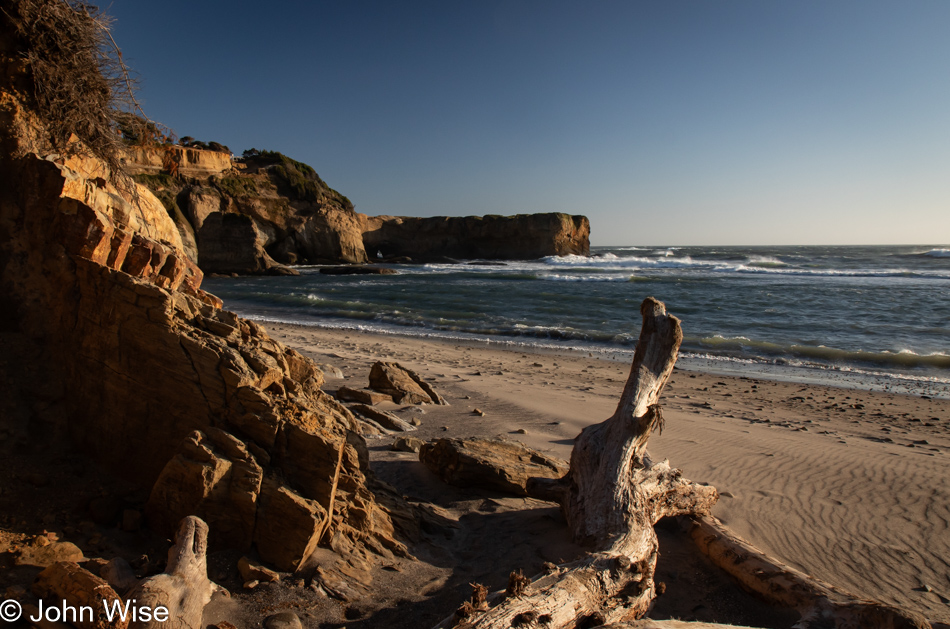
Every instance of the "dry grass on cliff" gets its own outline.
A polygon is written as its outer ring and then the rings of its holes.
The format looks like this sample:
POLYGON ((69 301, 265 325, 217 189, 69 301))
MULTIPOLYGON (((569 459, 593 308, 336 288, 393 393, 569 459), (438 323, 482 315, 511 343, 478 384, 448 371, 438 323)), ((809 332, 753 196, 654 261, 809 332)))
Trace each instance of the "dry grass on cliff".
POLYGON ((121 161, 123 138, 146 142, 165 141, 166 131, 145 117, 134 97, 135 84, 110 33, 110 20, 93 5, 73 0, 14 0, 2 11, 12 27, 14 39, 13 52, 25 66, 25 82, 18 86, 32 100, 31 104, 46 126, 54 150, 67 154, 85 151, 106 162, 115 177, 123 172, 121 161), (73 133, 82 143, 69 143, 73 133))

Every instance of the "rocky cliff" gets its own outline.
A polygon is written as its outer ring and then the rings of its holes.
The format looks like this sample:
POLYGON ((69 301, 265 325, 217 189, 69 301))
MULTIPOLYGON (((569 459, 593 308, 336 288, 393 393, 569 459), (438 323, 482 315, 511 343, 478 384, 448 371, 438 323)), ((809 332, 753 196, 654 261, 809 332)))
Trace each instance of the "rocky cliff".
POLYGON ((584 216, 555 213, 509 216, 485 216, 417 218, 384 216, 372 217, 361 215, 364 247, 368 252, 385 257, 407 257, 422 261, 439 258, 468 259, 534 259, 555 255, 589 255, 590 221, 584 216))
POLYGON ((535 259, 548 255, 589 254, 589 223, 586 217, 555 213, 509 216, 411 218, 388 216, 372 217, 355 213, 349 200, 327 186, 311 167, 274 152, 255 152, 232 162, 229 153, 173 146, 131 147, 125 161, 137 180, 156 193, 176 223, 186 252, 206 273, 278 273, 281 265, 359 263, 378 259, 378 254, 423 262, 435 259, 535 259))
POLYGON ((367 260, 361 237, 360 222, 349 200, 326 185, 312 168, 278 153, 258 152, 233 162, 229 153, 189 148, 161 146, 149 148, 132 148, 127 156, 127 167, 139 182, 149 187, 162 202, 175 221, 189 255, 206 273, 264 273, 278 271, 281 265, 304 263, 361 263, 367 260))
MULTIPOLYGON (((9 81, 0 87, 0 284, 5 332, 31 337, 42 351, 16 358, 26 365, 38 365, 57 389, 41 406, 59 409, 42 428, 44 438, 66 436, 96 462, 151 491, 147 511, 150 526, 168 535, 181 516, 195 514, 209 521, 213 546, 247 549, 254 545, 262 559, 283 570, 295 570, 322 544, 337 552, 339 563, 365 567, 368 556, 406 552, 395 536, 392 522, 368 488, 368 457, 360 429, 350 412, 320 390, 323 374, 310 360, 270 338, 263 328, 222 309, 221 301, 201 290, 202 272, 187 255, 181 233, 161 202, 144 187, 119 178, 73 138, 64 151, 52 151, 42 119, 34 114, 28 97, 9 81)), ((6 55, 3 66, 17 65, 16 59, 6 55)), ((28 70, 20 66, 13 75, 28 76, 28 70)), ((266 187, 267 174, 257 176, 266 187)))

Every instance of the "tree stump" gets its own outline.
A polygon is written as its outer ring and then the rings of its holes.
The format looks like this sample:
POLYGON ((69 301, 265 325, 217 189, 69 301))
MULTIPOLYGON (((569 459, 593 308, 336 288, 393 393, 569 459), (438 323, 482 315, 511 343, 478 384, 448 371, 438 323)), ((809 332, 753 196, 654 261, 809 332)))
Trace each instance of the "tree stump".
POLYGON ((599 625, 636 619, 646 614, 655 595, 653 578, 659 545, 652 525, 662 517, 685 514, 706 515, 719 497, 714 488, 691 483, 665 461, 653 462, 645 447, 654 429, 662 429, 662 414, 657 402, 673 368, 682 337, 679 319, 667 314, 663 303, 649 297, 640 305, 643 322, 630 373, 615 414, 604 422, 584 428, 574 444, 568 473, 560 479, 529 479, 529 496, 559 503, 575 539, 593 549, 585 558, 561 566, 488 602, 502 601, 483 613, 467 605, 439 626, 494 629, 536 625, 551 629, 599 625))
POLYGON ((203 612, 217 586, 208 579, 206 561, 208 526, 204 521, 194 516, 188 516, 181 521, 175 539, 175 543, 169 551, 166 573, 159 574, 143 580, 126 596, 126 600, 134 600, 138 606, 150 606, 153 610, 160 606, 165 607, 169 613, 168 621, 133 622, 129 629, 201 629, 203 612))

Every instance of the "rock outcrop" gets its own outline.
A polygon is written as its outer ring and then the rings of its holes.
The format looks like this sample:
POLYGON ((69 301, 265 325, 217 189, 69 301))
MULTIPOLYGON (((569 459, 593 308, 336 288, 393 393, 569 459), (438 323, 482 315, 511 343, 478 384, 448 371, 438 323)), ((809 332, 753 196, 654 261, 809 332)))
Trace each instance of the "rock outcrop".
POLYGON ((348 199, 329 187, 311 167, 274 152, 255 152, 233 161, 228 153, 173 146, 133 147, 126 158, 129 170, 158 196, 176 225, 187 254, 205 273, 270 273, 281 265, 306 264, 360 264, 379 259, 421 262, 450 259, 537 259, 548 255, 589 254, 589 223, 586 217, 555 213, 509 216, 415 218, 386 216, 372 217, 356 213, 348 199))
POLYGON ((569 466, 567 462, 529 448, 519 442, 493 439, 454 439, 442 438, 422 445, 419 451, 420 461, 445 482, 454 486, 489 488, 506 493, 522 496, 530 495, 527 489, 528 478, 558 479, 568 472, 569 466))
POLYGON ((368 253, 385 257, 409 257, 418 262, 442 258, 465 259, 531 259, 572 254, 589 256, 590 221, 584 216, 555 213, 511 216, 484 216, 419 218, 384 216, 370 217, 363 215, 363 244, 368 253))
POLYGON ((233 161, 229 153, 189 148, 160 146, 151 148, 133 148, 126 159, 129 171, 160 198, 187 243, 189 232, 196 244, 195 262, 207 273, 269 273, 281 265, 309 263, 360 263, 368 261, 362 242, 361 222, 348 199, 326 185, 312 168, 278 153, 258 152, 233 161))
POLYGON ((78 149, 71 158, 44 150, 42 126, 15 92, 0 90, 0 171, 0 288, 5 324, 43 343, 43 355, 22 357, 23 361, 39 361, 62 387, 63 420, 44 429, 65 435, 102 465, 152 491, 147 513, 150 526, 169 535, 183 515, 196 515, 209 520, 213 547, 256 547, 261 558, 282 570, 297 569, 320 542, 346 553, 405 554, 388 515, 377 504, 367 485, 368 459, 359 424, 344 407, 319 389, 324 376, 312 361, 269 337, 262 327, 221 309, 221 301, 201 290, 202 272, 186 254, 180 233, 166 209, 143 185, 123 189, 102 162, 78 149))

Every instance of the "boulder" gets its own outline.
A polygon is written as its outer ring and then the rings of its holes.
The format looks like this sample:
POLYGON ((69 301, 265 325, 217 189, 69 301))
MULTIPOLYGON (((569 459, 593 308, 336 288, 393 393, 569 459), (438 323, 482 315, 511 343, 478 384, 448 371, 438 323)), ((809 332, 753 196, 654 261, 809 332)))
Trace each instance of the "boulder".
POLYGON ((401 436, 396 438, 391 446, 391 450, 405 452, 419 452, 425 443, 425 442, 420 439, 411 437, 401 436))
POLYGON ((529 478, 535 477, 557 479, 567 473, 569 466, 567 462, 529 448, 519 442, 503 440, 481 439, 455 439, 444 438, 422 445, 419 457, 421 462, 445 482, 454 486, 491 489, 520 496, 527 496, 526 484, 529 478))
POLYGON ((276 582, 280 581, 280 575, 276 572, 265 567, 245 557, 241 557, 237 566, 243 582, 248 582, 254 580, 261 582, 276 582))
POLYGON ((74 544, 67 542, 53 542, 40 546, 30 546, 21 548, 19 552, 14 559, 14 564, 20 566, 48 567, 61 562, 81 562, 85 560, 82 550, 74 544))
POLYGON ((390 395, 396 403, 422 404, 429 403, 445 405, 445 400, 427 383, 415 372, 393 362, 377 362, 372 366, 369 378, 369 385, 371 389, 390 395))
POLYGON ((358 404, 350 407, 351 410, 380 425, 387 430, 405 432, 416 430, 416 427, 387 411, 380 410, 364 404, 358 404))
POLYGON ((349 402, 355 402, 370 405, 375 405, 387 401, 392 401, 392 396, 388 394, 376 392, 368 389, 355 389, 344 386, 337 389, 336 397, 342 401, 349 402))

